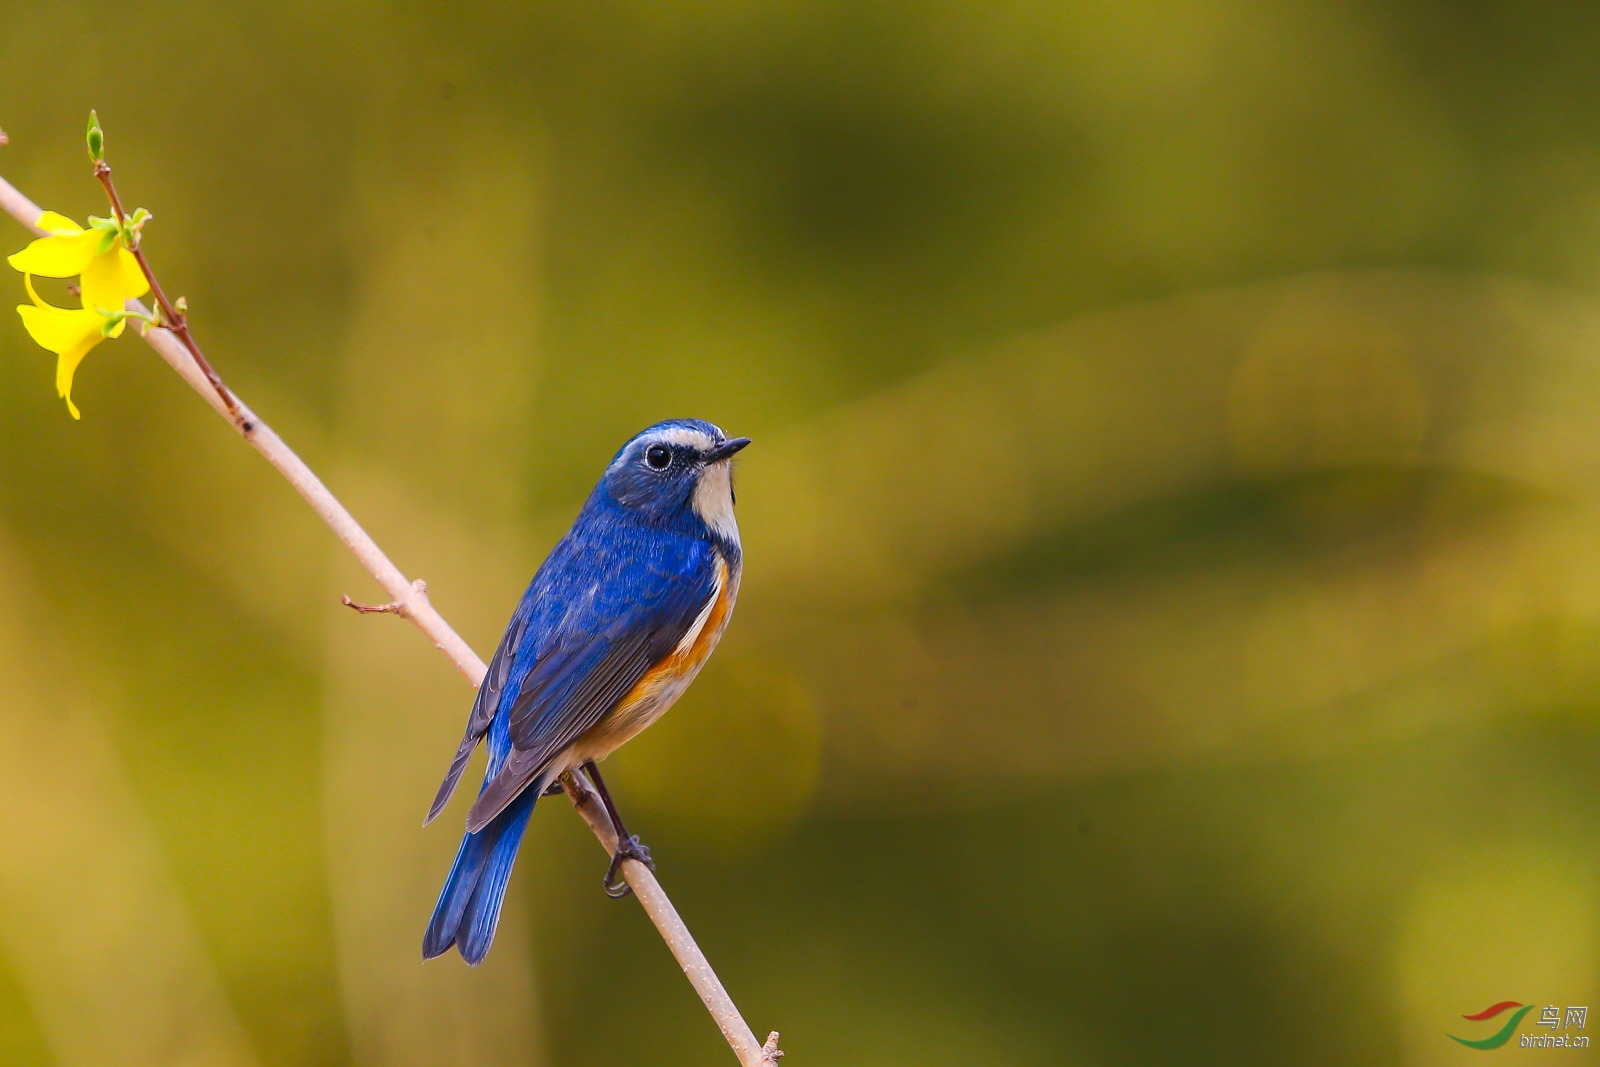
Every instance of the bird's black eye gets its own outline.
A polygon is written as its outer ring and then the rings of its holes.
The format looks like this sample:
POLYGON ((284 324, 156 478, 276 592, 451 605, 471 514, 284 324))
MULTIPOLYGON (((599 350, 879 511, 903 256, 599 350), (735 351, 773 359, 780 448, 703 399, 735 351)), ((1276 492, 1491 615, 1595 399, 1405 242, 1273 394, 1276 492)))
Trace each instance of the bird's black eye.
POLYGON ((667 447, 657 444, 649 447, 645 454, 645 460, 649 467, 658 471, 667 469, 671 461, 671 453, 667 447))

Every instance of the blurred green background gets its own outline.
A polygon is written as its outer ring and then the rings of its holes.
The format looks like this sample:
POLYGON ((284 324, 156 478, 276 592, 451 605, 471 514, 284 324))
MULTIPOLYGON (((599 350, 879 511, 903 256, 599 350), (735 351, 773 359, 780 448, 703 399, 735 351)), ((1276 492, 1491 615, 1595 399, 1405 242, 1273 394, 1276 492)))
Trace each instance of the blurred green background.
MULTIPOLYGON (((47 208, 78 216, 105 210, 81 148, 85 113, 98 107, 125 199, 155 212, 146 247, 222 373, 308 460, 480 651, 489 651, 521 589, 621 440, 660 417, 700 416, 757 439, 738 470, 747 579, 724 646, 674 713, 611 761, 610 781, 678 905, 756 1031, 782 1030, 790 1064, 1452 1064, 1484 1055, 1445 1038, 1493 1031, 1459 1018, 1497 1001, 1600 1006, 1600 51, 1600 6, 1571 2, 805 0, 365 5, 342 3, 125 4, 8 0, 0 9, 0 172, 47 208)), ((562 802, 536 812, 495 949, 483 969, 417 959, 422 928, 456 843, 464 803, 419 827, 470 703, 470 690, 410 626, 337 605, 381 595, 290 490, 136 339, 96 349, 77 376, 78 424, 53 394, 52 361, 3 313, 0 336, 0 1064, 62 1067, 733 1063, 640 909, 601 896, 602 852, 562 802)))

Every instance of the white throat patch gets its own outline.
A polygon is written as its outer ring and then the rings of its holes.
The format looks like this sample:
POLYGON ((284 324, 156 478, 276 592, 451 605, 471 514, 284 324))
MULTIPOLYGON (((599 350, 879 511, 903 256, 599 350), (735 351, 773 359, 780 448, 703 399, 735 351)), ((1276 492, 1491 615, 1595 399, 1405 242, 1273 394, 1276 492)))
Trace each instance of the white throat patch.
POLYGON ((720 537, 734 545, 739 545, 739 534, 735 516, 731 480, 731 460, 726 459, 707 466, 701 473, 693 496, 692 505, 696 513, 707 526, 720 537))

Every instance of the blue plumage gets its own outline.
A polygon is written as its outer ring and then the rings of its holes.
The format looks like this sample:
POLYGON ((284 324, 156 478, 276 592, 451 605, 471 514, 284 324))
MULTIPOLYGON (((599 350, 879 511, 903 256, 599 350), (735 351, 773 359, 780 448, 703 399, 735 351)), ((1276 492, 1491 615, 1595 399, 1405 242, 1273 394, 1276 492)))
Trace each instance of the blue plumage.
MULTIPOLYGON (((434 958, 456 943, 463 958, 472 966, 482 961, 491 944, 507 884, 520 841, 537 798, 536 790, 526 790, 479 832, 464 835, 424 937, 424 959, 434 958)), ((489 762, 484 785, 501 769, 512 748, 506 717, 500 716, 493 721, 488 733, 489 762)))
POLYGON ((608 804, 625 854, 646 858, 648 854, 622 831, 593 765, 664 712, 688 684, 715 645, 735 600, 743 560, 733 508, 730 459, 748 440, 728 440, 719 428, 696 419, 661 423, 636 435, 619 451, 568 532, 537 572, 514 613, 481 685, 461 744, 430 811, 430 821, 443 809, 479 740, 488 739, 489 765, 459 850, 424 937, 424 958, 440 955, 454 943, 468 963, 477 964, 489 948, 518 846, 538 795, 563 772, 586 765, 608 804))

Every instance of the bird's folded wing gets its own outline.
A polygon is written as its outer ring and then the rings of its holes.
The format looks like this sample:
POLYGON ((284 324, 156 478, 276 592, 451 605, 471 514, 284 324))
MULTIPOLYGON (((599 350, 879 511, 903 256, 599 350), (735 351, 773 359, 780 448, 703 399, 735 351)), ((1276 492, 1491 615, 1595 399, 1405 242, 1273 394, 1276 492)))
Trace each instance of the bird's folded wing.
POLYGON ((520 606, 489 664, 474 701, 464 736, 423 824, 431 823, 447 804, 473 752, 488 729, 500 702, 503 691, 517 657, 528 620, 526 605, 520 606))
POLYGON ((683 639, 710 597, 716 595, 715 567, 709 553, 682 569, 654 571, 630 590, 629 603, 592 630, 576 625, 567 631, 527 674, 509 712, 512 752, 486 785, 468 815, 467 829, 473 833, 485 826, 539 775, 553 758, 601 720, 633 687, 683 639))

